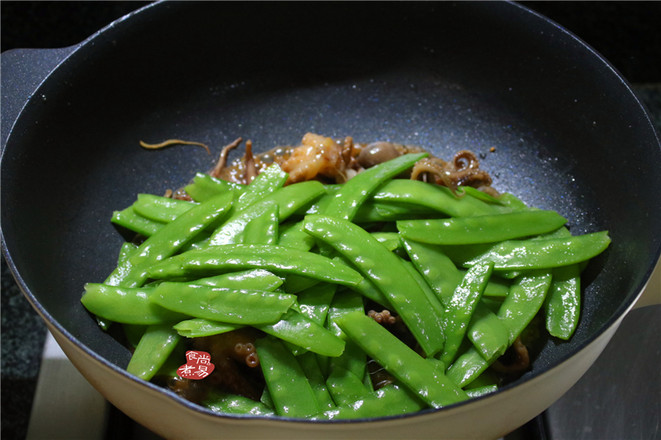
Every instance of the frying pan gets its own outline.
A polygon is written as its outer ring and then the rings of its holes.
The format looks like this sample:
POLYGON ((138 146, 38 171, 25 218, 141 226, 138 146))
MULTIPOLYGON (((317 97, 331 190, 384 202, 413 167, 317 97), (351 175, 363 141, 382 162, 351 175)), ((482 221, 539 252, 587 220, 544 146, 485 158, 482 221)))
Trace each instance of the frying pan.
POLYGON ((3 54, 2 235, 4 256, 27 299, 40 314, 70 360, 109 401, 140 423, 167 438, 290 438, 295 437, 490 438, 506 434, 544 410, 576 382, 598 356, 640 294, 658 258, 661 246, 659 189, 661 185, 661 152, 658 138, 639 100, 611 65, 570 33, 531 11, 513 3, 389 3, 376 5, 356 3, 164 3, 154 3, 117 21, 77 46, 59 50, 3 54), (122 237, 108 222, 112 211, 130 205, 138 192, 160 193, 187 183, 196 171, 209 169, 213 160, 203 151, 184 147, 149 152, 138 147, 138 140, 191 139, 219 148, 238 136, 251 139, 257 152, 282 144, 296 144, 308 130, 334 137, 350 135, 359 141, 386 140, 419 145, 444 158, 465 147, 481 155, 483 167, 492 173, 496 189, 514 193, 533 206, 560 211, 576 234, 609 229, 613 244, 584 271, 583 310, 578 330, 569 343, 548 338, 531 371, 495 394, 438 410, 427 410, 415 415, 346 422, 320 422, 216 415, 123 372, 131 354, 101 329, 79 303, 84 282, 103 280, 113 268, 122 237))

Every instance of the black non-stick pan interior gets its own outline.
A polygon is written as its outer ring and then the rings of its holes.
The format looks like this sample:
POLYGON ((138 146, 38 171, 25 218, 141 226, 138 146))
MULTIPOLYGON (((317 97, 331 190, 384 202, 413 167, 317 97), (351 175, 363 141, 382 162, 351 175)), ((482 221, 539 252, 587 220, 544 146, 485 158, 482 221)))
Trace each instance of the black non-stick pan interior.
POLYGON ((589 265, 584 280, 584 307, 579 329, 571 342, 548 341, 530 375, 542 371, 589 342, 632 303, 658 254, 661 180, 657 167, 661 162, 658 139, 638 100, 610 65, 564 30, 517 5, 508 3, 336 3, 170 2, 153 5, 90 38, 56 69, 27 104, 9 137, 2 161, 2 225, 8 261, 41 311, 84 345, 123 369, 130 353, 100 329, 79 303, 84 282, 101 282, 113 269, 122 238, 109 221, 112 211, 129 206, 140 191, 159 194, 187 183, 197 171, 209 170, 215 158, 192 146, 149 151, 139 147, 139 141, 158 142, 172 137, 208 143, 217 155, 221 147, 239 136, 252 140, 257 151, 284 144, 296 144, 307 131, 334 137, 353 136, 356 141, 388 140, 422 146, 445 158, 464 148, 480 154, 482 166, 493 175, 495 188, 514 193, 533 206, 560 211, 576 234, 609 229, 613 242, 608 251, 589 265))

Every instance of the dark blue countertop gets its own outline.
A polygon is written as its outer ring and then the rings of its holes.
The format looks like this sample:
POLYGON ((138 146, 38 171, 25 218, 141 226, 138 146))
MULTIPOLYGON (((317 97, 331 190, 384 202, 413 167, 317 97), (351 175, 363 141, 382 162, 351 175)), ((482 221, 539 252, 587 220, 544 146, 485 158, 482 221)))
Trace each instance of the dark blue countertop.
MULTIPOLYGON (((566 27, 600 52, 634 85, 634 90, 647 107, 661 134, 661 40, 661 2, 522 2, 526 6, 547 16, 566 27)), ((23 296, 2 259, 2 366, 2 439, 21 439, 25 437, 34 392, 37 380, 46 329, 40 318, 23 296)), ((3 2, 1 7, 2 17, 2 51, 14 48, 35 47, 39 48, 62 47, 77 43, 101 27, 130 11, 142 6, 144 2, 3 2)))

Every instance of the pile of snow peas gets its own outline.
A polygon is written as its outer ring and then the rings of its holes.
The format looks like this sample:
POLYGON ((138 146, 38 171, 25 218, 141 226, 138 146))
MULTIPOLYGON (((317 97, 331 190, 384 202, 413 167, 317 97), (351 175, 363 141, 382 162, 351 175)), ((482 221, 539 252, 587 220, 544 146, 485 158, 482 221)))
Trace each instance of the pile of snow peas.
POLYGON ((550 336, 568 340, 576 328, 580 316, 581 272, 588 261, 606 249, 610 242, 606 230, 572 237, 561 214, 528 207, 510 193, 496 198, 466 186, 455 192, 443 186, 399 178, 427 153, 406 154, 362 171, 344 184, 325 185, 315 180, 285 185, 288 176, 276 163, 267 167, 248 185, 233 184, 199 172, 185 190, 192 202, 141 193, 132 205, 113 214, 112 222, 143 237, 142 243, 125 242, 116 267, 103 283, 87 283, 81 302, 105 329, 121 324, 133 352, 127 371, 147 381, 176 374, 191 340, 251 327, 259 332, 255 345, 265 385, 259 401, 219 389, 209 392, 202 404, 216 412, 318 419, 367 418, 395 415, 442 407, 497 390, 499 383, 488 370, 517 339, 536 316, 542 316, 550 336), (411 341, 405 341, 366 313, 368 309, 387 310, 410 331, 411 341), (391 378, 385 386, 374 386, 367 363, 380 365, 391 378))

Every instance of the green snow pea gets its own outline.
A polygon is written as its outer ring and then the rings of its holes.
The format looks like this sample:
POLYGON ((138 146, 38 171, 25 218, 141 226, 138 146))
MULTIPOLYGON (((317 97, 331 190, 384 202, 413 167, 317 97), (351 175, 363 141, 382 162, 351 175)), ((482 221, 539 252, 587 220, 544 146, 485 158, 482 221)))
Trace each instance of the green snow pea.
POLYGON ((486 243, 491 243, 541 234, 553 231, 566 223, 566 219, 554 211, 533 210, 469 217, 458 217, 446 219, 405 220, 396 222, 399 231, 405 238, 433 244, 456 245, 486 243))
POLYGON ((350 405, 354 402, 365 398, 371 396, 371 391, 365 386, 360 378, 350 371, 337 365, 332 371, 326 380, 326 385, 329 392, 337 406, 346 405, 350 405))
POLYGON ((352 220, 355 223, 376 223, 391 222, 399 220, 426 218, 434 218, 443 216, 443 214, 423 206, 406 203, 382 201, 375 201, 368 198, 360 207, 352 220))
POLYGON ((403 245, 412 262, 418 271, 425 279, 429 285, 444 305, 448 304, 457 285, 459 284, 463 277, 461 272, 444 252, 439 248, 429 244, 403 239, 403 245))
POLYGON ((114 286, 96 283, 87 283, 81 301, 87 310, 99 317, 112 321, 126 324, 149 325, 168 323, 173 323, 185 319, 188 315, 170 311, 150 302, 149 297, 155 291, 153 287, 134 288, 114 286))
POLYGON ((406 154, 396 158, 367 169, 353 177, 344 184, 330 201, 321 214, 332 215, 345 220, 351 220, 359 209, 361 204, 383 183, 412 167, 417 161, 427 156, 427 153, 417 153, 413 154, 406 154))
POLYGON ((508 207, 513 210, 523 210, 528 209, 528 206, 521 200, 512 194, 510 193, 502 193, 499 198, 500 203, 508 207))
POLYGON ((276 322, 283 316, 295 302, 295 296, 283 293, 252 290, 240 290, 183 283, 163 282, 157 286, 149 297, 150 301, 166 309, 185 314, 192 317, 208 319, 233 324, 264 324, 276 322))
POLYGON ((278 205, 274 202, 265 205, 262 213, 249 221, 246 226, 243 232, 243 244, 277 244, 278 239, 279 221, 278 211, 279 211, 278 205))
POLYGON ((152 379, 174 350, 181 338, 172 328, 171 324, 162 324, 147 327, 131 358, 127 367, 127 372, 148 381, 152 379))
POLYGON ((456 194, 460 197, 469 196, 475 198, 492 205, 496 205, 505 206, 503 202, 499 199, 485 192, 473 187, 469 186, 461 186, 456 189, 456 194))
POLYGON ((135 244, 130 242, 124 242, 121 247, 118 255, 117 264, 119 266, 125 263, 128 259, 135 251, 139 246, 135 244))
MULTIPOLYGON (((442 248, 436 245, 418 242, 410 240, 402 239, 403 246, 417 270, 425 279, 444 305, 446 305, 459 282, 466 275, 463 270, 458 269, 451 259, 443 252, 448 248, 442 248)), ((507 295, 509 290, 509 284, 503 280, 492 277, 488 282, 483 294, 484 296, 495 297, 503 297, 507 295)))
POLYGON ((453 361, 460 346, 463 341, 469 324, 474 311, 482 295, 493 269, 493 263, 484 263, 473 266, 466 274, 455 290, 446 307, 443 322, 443 329, 446 339, 444 349, 439 360, 448 366, 453 361))
POLYGON ((422 275, 418 272, 413 264, 409 261, 401 259, 402 263, 421 290, 423 291, 429 302, 429 305, 433 308, 435 315, 441 318, 441 324, 445 318, 445 311, 441 300, 436 295, 422 275))
POLYGON ((373 232, 372 235, 375 238, 382 244, 390 251, 392 252, 398 249, 402 246, 401 240, 399 234, 395 232, 373 232))
POLYGON ((312 204, 304 209, 297 211, 297 215, 304 216, 308 214, 317 214, 321 213, 325 211, 332 200, 336 195, 338 191, 342 188, 343 184, 324 184, 325 193, 312 204))
POLYGON ((210 277, 197 279, 190 283, 214 287, 221 287, 235 289, 262 290, 263 291, 273 291, 280 287, 283 283, 283 279, 266 270, 260 269, 250 269, 248 270, 226 273, 210 277))
POLYGON ((288 222, 280 225, 279 232, 280 234, 277 245, 285 247, 290 247, 304 251, 308 251, 314 247, 315 243, 315 239, 305 232, 303 228, 303 221, 296 222, 288 222))
POLYGON ((334 409, 336 406, 330 393, 327 387, 325 378, 321 371, 316 354, 312 352, 306 352, 296 357, 310 384, 315 394, 315 396, 320 407, 326 410, 334 409))
POLYGON ((149 194, 138 194, 136 202, 132 205, 135 212, 140 215, 150 220, 164 223, 168 223, 172 221, 182 214, 196 206, 196 204, 187 201, 149 194))
POLYGON ((282 222, 301 208, 308 205, 326 192, 322 184, 316 181, 307 181, 286 186, 278 189, 264 198, 240 211, 236 211, 230 215, 221 226, 214 231, 208 244, 212 246, 236 243, 240 240, 243 231, 250 220, 262 214, 265 206, 271 203, 278 204, 278 211, 279 221, 282 222))
POLYGON ((311 287, 298 293, 297 295, 299 311, 318 324, 323 326, 326 321, 329 311, 331 302, 336 293, 337 287, 335 284, 325 283, 319 283, 311 287))
POLYGON ((233 245, 213 246, 199 250, 191 250, 169 258, 152 266, 147 274, 153 278, 162 279, 214 272, 254 268, 260 268, 277 273, 291 273, 312 278, 322 281, 352 286, 359 283, 363 278, 360 274, 346 265, 314 253, 299 251, 294 249, 277 246, 232 244, 233 245))
POLYGON ((391 374, 433 408, 438 408, 462 401, 468 398, 465 392, 458 387, 437 369, 435 365, 419 355, 386 329, 364 314, 357 312, 352 312, 341 317, 338 321, 340 328, 370 356, 378 362, 391 374))
POLYGON ((164 226, 144 241, 126 262, 116 268, 106 280, 104 284, 132 287, 140 287, 147 279, 147 270, 155 263, 172 255, 192 240, 200 231, 227 212, 231 204, 232 199, 231 195, 221 195, 197 206, 183 214, 174 221, 164 226))
MULTIPOLYGON (((578 324, 581 306, 581 282, 580 275, 583 263, 561 267, 553 269, 553 279, 544 305, 547 331, 553 336, 557 337, 564 340, 568 340, 573 334, 578 324)), ((547 234, 548 238, 559 238, 571 236, 570 232, 563 227, 551 234, 547 234)))
POLYGON ((403 264, 401 258, 389 251, 365 230, 346 220, 318 215, 307 215, 305 226, 306 231, 318 239, 330 245, 339 253, 350 260, 365 277, 370 279, 386 297, 412 333, 426 354, 430 356, 439 351, 443 344, 443 336, 438 330, 440 326, 440 317, 435 312, 426 295, 403 264))
POLYGON ((289 293, 297 294, 312 287, 316 285, 320 282, 319 280, 303 276, 292 274, 285 274, 284 277, 284 283, 281 289, 289 293))
POLYGON ((337 323, 338 319, 348 313, 355 312, 364 312, 364 305, 362 297, 346 290, 337 293, 334 298, 329 311, 326 325, 329 330, 338 337, 342 338, 346 342, 345 349, 341 356, 331 359, 329 365, 331 372, 337 368, 345 369, 354 374, 357 378, 361 378, 365 376, 367 368, 367 360, 365 354, 360 347, 346 336, 337 323))
POLYGON ((187 338, 193 338, 209 336, 220 334, 232 331, 242 327, 244 325, 236 324, 231 324, 200 318, 194 318, 192 319, 184 320, 174 325, 173 328, 180 335, 187 338))
POLYGON ((474 346, 486 361, 491 362, 496 358, 503 355, 509 345, 509 332, 507 328, 499 318, 487 306, 482 303, 478 303, 468 328, 467 336, 474 346))
POLYGON ((480 387, 471 388, 466 390, 467 395, 471 398, 479 397, 496 391, 498 390, 498 386, 494 384, 490 385, 487 385, 480 387))
POLYGON ((272 337, 266 337, 257 340, 255 344, 261 367, 269 393, 274 405, 276 414, 281 416, 298 417, 310 417, 320 413, 322 409, 318 403, 314 392, 301 367, 294 355, 287 349, 283 343, 272 337))
POLYGON ((261 402, 257 402, 247 397, 232 394, 212 392, 201 404, 215 412, 223 414, 243 414, 265 416, 271 416, 275 414, 273 410, 269 408, 261 402))
POLYGON ((482 374, 495 360, 487 361, 475 347, 471 346, 457 358, 451 366, 447 369, 446 374, 449 379, 462 388, 468 385, 482 374))
POLYGON ((366 298, 371 300, 387 308, 392 308, 389 301, 379 288, 368 278, 364 277, 361 282, 354 286, 350 286, 350 289, 366 298))
POLYGON ((262 170, 238 197, 233 206, 235 211, 241 211, 267 196, 273 193, 280 188, 284 186, 289 175, 281 170, 280 166, 274 163, 262 170))
POLYGON ((392 179, 379 188, 372 197, 373 201, 384 202, 398 202, 425 207, 452 217, 460 217, 491 214, 497 211, 495 207, 467 194, 462 197, 457 197, 445 186, 435 185, 420 181, 403 179, 392 179))
POLYGON ((565 238, 514 240, 505 241, 494 246, 484 254, 468 260, 462 265, 469 267, 479 262, 488 261, 494 262, 494 270, 546 269, 569 265, 589 260, 604 251, 610 243, 607 231, 593 233, 565 238))
POLYGON ((552 278, 550 271, 531 271, 523 275, 517 282, 513 284, 508 295, 503 302, 497 314, 509 330, 509 344, 511 345, 535 316, 542 306, 549 289, 552 278))
POLYGON ((304 314, 292 309, 282 316, 280 320, 272 324, 255 324, 254 327, 281 340, 311 352, 326 356, 337 357, 343 353, 345 346, 345 342, 321 325, 317 323, 304 314))
POLYGON ((331 419, 349 419, 381 417, 411 413, 419 411, 428 406, 416 395, 405 387, 399 385, 391 384, 381 388, 373 393, 373 395, 360 399, 345 406, 340 406, 332 410, 326 411, 318 418, 331 419))
POLYGON ((203 202, 209 199, 224 193, 233 192, 240 195, 245 189, 245 185, 238 184, 215 178, 207 174, 201 173, 197 173, 192 184, 187 185, 184 189, 191 198, 197 202, 203 202))
POLYGON ((580 314, 581 303, 580 305, 581 292, 580 265, 576 264, 557 268, 553 270, 553 280, 545 304, 545 311, 546 327, 549 334, 564 340, 568 340, 572 335, 577 327, 580 314))
POLYGON ((153 235, 165 225, 164 223, 153 221, 145 218, 137 214, 134 210, 132 206, 131 206, 120 211, 114 211, 111 220, 112 223, 146 237, 153 235))
MULTIPOLYGON (((510 293, 505 299, 500 307, 497 315, 508 330, 508 346, 512 344, 539 311, 547 294, 551 281, 551 276, 549 272, 541 271, 533 271, 523 275, 511 286, 510 293)), ((447 375, 453 382, 462 387, 466 386, 481 374, 495 359, 487 362, 475 347, 471 347, 466 351, 447 369, 447 375)))

